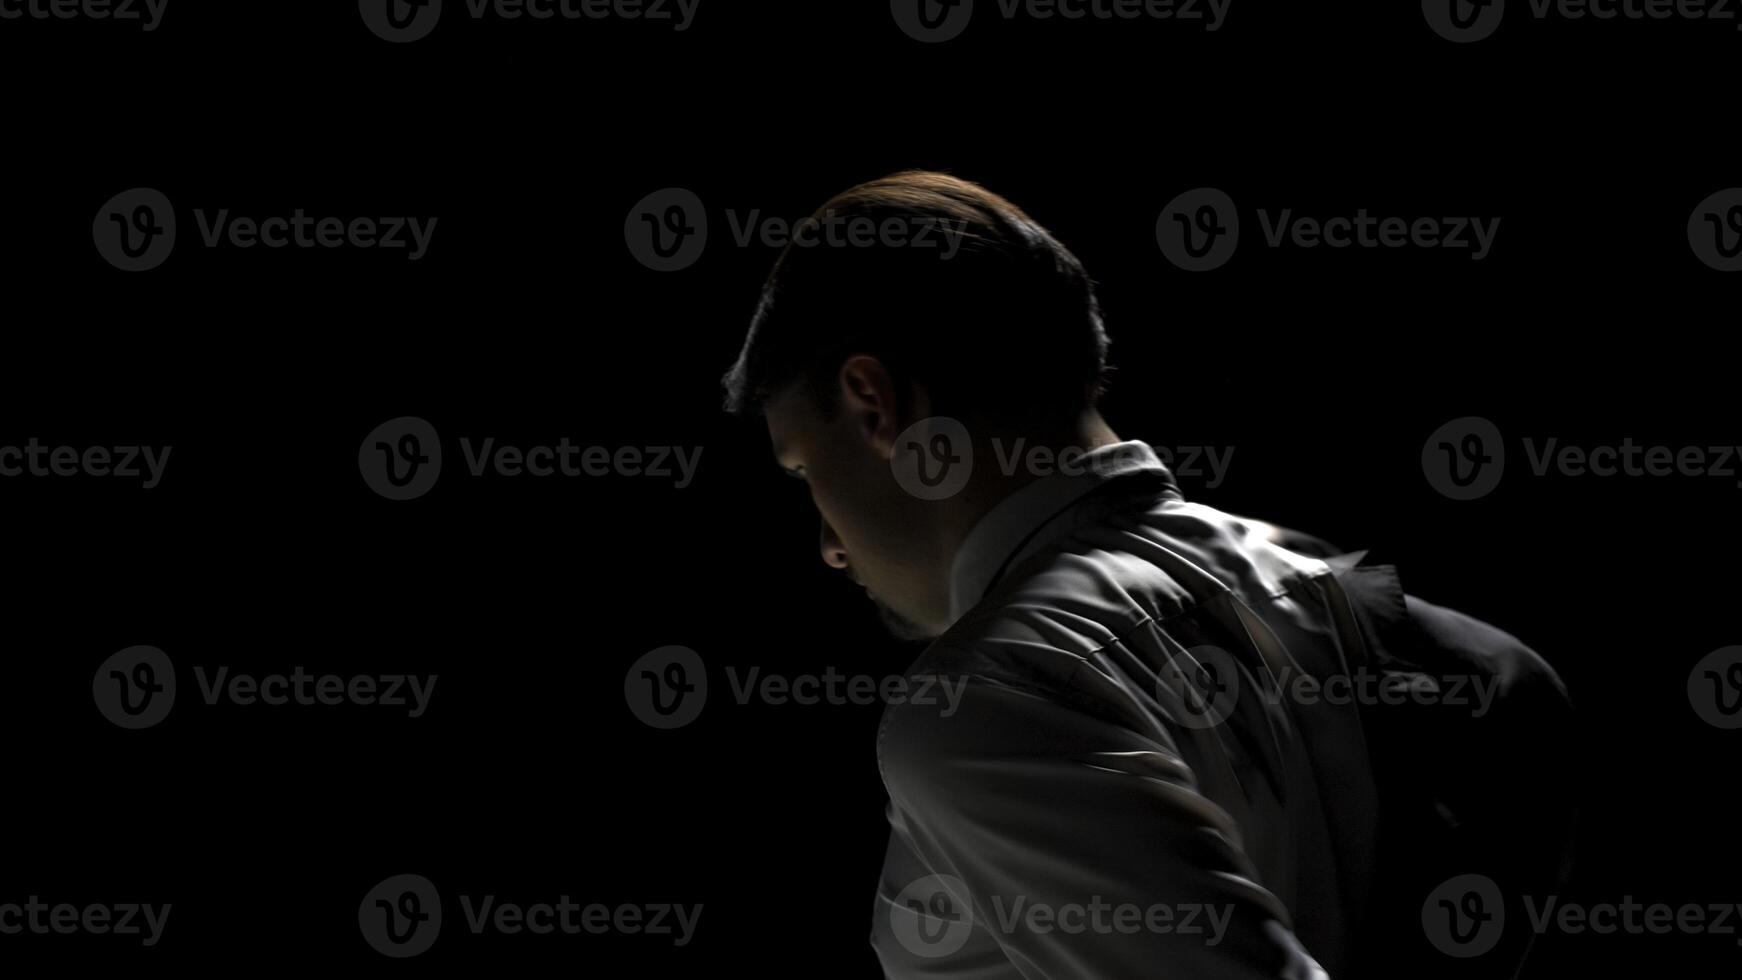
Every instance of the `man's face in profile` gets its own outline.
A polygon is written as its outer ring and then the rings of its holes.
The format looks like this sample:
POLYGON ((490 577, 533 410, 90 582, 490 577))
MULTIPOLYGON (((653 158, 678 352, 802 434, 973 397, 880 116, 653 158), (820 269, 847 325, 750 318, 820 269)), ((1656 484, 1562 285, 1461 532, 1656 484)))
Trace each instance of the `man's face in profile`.
POLYGON ((819 546, 825 563, 844 572, 867 591, 887 629, 899 639, 916 640, 934 637, 947 625, 948 585, 940 575, 921 502, 898 487, 879 433, 896 424, 895 420, 882 420, 845 404, 828 419, 816 397, 802 384, 796 384, 767 401, 765 414, 777 463, 789 474, 805 481, 821 518, 819 546))

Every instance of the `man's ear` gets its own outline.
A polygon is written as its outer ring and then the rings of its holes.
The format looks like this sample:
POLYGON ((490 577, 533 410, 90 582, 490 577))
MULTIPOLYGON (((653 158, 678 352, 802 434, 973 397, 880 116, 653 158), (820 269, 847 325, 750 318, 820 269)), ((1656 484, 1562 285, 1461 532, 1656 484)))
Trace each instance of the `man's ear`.
POLYGON ((918 385, 899 386, 886 366, 875 355, 857 354, 845 358, 838 375, 842 412, 857 432, 882 458, 889 459, 894 455, 897 438, 906 428, 929 413, 930 398, 918 385))

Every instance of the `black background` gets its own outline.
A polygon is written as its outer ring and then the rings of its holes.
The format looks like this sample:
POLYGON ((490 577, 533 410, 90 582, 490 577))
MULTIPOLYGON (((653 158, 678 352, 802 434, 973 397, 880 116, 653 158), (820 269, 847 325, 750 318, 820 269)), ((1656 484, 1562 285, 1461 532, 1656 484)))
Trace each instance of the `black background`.
MULTIPOLYGON (((1544 653, 1569 684, 1588 748, 1574 903, 1742 901, 1733 803, 1737 734, 1705 725, 1687 703, 1688 669, 1710 650, 1735 643, 1736 477, 1533 478, 1518 442, 1734 446, 1734 277, 1702 266, 1684 236, 1690 209, 1738 177, 1733 132, 1738 35, 1729 23, 1534 21, 1519 2, 1494 38, 1456 46, 1429 32, 1417 5, 1241 5, 1217 33, 1172 22, 1005 23, 985 15, 958 41, 923 46, 897 31, 883 2, 704 3, 686 34, 636 22, 473 22, 452 10, 428 39, 392 46, 365 30, 352 3, 171 4, 158 31, 82 21, 0 21, 9 204, 0 235, 7 299, 0 444, 174 446, 163 485, 76 477, 0 479, 10 638, 0 727, 9 749, 1 901, 173 902, 164 942, 146 951, 119 937, 0 936, 0 965, 108 964, 265 973, 630 964, 649 973, 741 968, 772 976, 877 975, 866 937, 886 831, 873 746, 878 706, 733 704, 723 672, 896 674, 916 652, 882 637, 858 590, 821 565, 805 490, 773 469, 760 427, 721 414, 718 391, 775 252, 732 242, 726 210, 799 218, 848 185, 906 167, 943 168, 1011 197, 1074 249, 1100 284, 1119 371, 1105 410, 1118 433, 1164 446, 1234 447, 1226 483, 1181 478, 1187 496, 1386 553, 1412 592, 1496 622, 1544 653), (1170 198, 1199 185, 1223 188, 1243 206, 1317 215, 1501 216, 1495 251, 1265 249, 1255 223, 1229 266, 1196 276, 1169 266, 1155 245, 1155 217, 1170 198), (648 936, 473 937, 459 928, 458 893, 522 901, 703 903, 697 938, 683 949, 648 936), (199 704, 192 665, 241 670, 439 674, 427 716, 360 707, 247 708, 199 704), (430 253, 199 248, 193 208, 244 214, 438 215, 430 253), (456 439, 704 448, 697 481, 468 477, 456 439), (357 934, 356 903, 378 880, 404 871, 428 875, 451 901, 436 949, 406 962, 381 958, 357 934), (155 729, 123 732, 93 710, 91 672, 109 654, 136 643, 162 647, 181 671, 177 709, 155 729), (672 732, 643 727, 624 705, 623 672, 644 651, 687 645, 709 662, 715 692, 699 721, 672 732), (91 217, 114 193, 155 186, 177 205, 181 242, 162 268, 129 275, 105 265, 91 242, 91 217), (1419 462, 1429 432, 1465 414, 1494 420, 1516 455, 1493 495, 1458 503, 1431 489, 1419 462), (359 478, 357 446, 379 422, 422 416, 442 434, 449 469, 425 498, 392 503, 359 478), (624 247, 624 217, 647 193, 675 185, 699 194, 714 226, 706 254, 684 272, 652 273, 624 247)), ((1733 936, 1546 935, 1527 976, 1590 967, 1731 976, 1742 956, 1733 936)))

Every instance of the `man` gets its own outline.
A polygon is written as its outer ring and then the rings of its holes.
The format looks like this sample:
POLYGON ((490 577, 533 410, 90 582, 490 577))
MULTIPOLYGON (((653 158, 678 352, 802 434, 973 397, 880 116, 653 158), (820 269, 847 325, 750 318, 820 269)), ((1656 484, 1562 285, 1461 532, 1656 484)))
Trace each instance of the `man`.
POLYGON ((779 465, 807 483, 821 516, 821 557, 863 587, 898 636, 933 639, 910 674, 965 686, 949 713, 919 697, 886 710, 877 740, 892 826, 871 937, 888 977, 1062 978, 1129 977, 1510 976, 1530 943, 1527 929, 1494 930, 1487 881, 1506 899, 1559 882, 1568 838, 1564 799, 1540 764, 1567 723, 1565 690, 1545 662, 1505 632, 1401 592, 1394 567, 1363 563, 1307 536, 1189 502, 1147 444, 1119 439, 1098 411, 1108 344, 1093 287, 1078 259, 1016 206, 977 185, 939 173, 906 172, 855 187, 826 202, 814 218, 879 228, 876 242, 788 247, 769 276, 740 358, 725 378, 730 411, 764 414, 779 465), (1449 696, 1453 687, 1485 691, 1481 706, 1449 696))

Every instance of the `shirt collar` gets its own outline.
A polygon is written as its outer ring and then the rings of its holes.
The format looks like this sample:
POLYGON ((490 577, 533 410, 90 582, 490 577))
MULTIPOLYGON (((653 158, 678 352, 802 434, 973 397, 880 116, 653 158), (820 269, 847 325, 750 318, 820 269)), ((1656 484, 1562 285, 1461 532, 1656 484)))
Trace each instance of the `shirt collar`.
POLYGON ((1180 495, 1172 475, 1148 444, 1134 440, 1111 444, 1058 462, 1058 471, 1023 486, 996 504, 977 522, 954 556, 951 571, 951 621, 957 620, 979 602, 1023 548, 1032 543, 1041 530, 1072 509, 1083 497, 1117 479, 1143 474, 1161 478, 1168 493, 1180 495))

